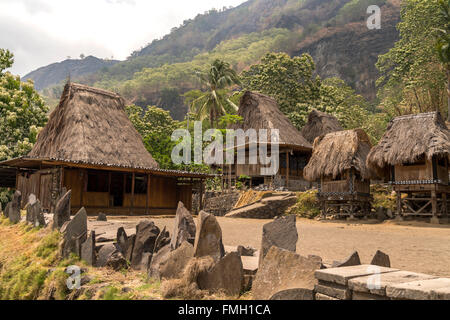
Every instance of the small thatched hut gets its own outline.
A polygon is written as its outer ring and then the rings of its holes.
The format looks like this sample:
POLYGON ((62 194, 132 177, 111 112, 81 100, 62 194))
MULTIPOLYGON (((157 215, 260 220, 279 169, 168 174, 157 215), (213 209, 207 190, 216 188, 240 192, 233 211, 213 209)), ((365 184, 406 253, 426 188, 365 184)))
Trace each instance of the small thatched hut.
POLYGON ((174 213, 179 201, 183 201, 187 207, 191 209, 193 184, 201 185, 206 176, 199 174, 185 172, 162 170, 145 147, 140 136, 126 115, 124 101, 120 96, 114 93, 69 82, 65 87, 59 105, 52 113, 47 124, 40 134, 32 151, 26 156, 0 163, 3 172, 11 172, 11 168, 15 168, 15 187, 22 192, 23 206, 27 202, 29 194, 34 193, 40 200, 44 209, 51 211, 62 190, 72 190, 71 203, 73 213, 83 206, 90 213, 105 212, 111 214, 165 214, 174 213))
POLYGON ((397 117, 389 124, 386 132, 377 146, 373 148, 368 157, 367 162, 368 166, 375 170, 394 186, 397 196, 397 215, 447 215, 448 206, 447 201, 449 190, 449 177, 450 133, 441 115, 437 112, 397 117), (407 194, 403 198, 402 194, 407 194))
MULTIPOLYGON (((309 183, 306 182, 303 177, 303 170, 307 163, 311 154, 312 149, 311 145, 294 126, 285 115, 281 112, 277 103, 273 98, 259 93, 247 91, 241 98, 238 115, 242 117, 243 121, 237 124, 231 125, 228 129, 241 129, 245 131, 252 129, 256 130, 265 129, 268 131, 268 151, 270 151, 270 135, 272 129, 279 129, 279 135, 280 169, 276 176, 261 176, 261 165, 257 164, 248 164, 242 165, 238 164, 224 169, 229 179, 236 179, 243 175, 250 176, 254 185, 263 184, 274 184, 288 187, 293 190, 301 190, 309 187, 309 183)), ((240 145, 236 146, 238 149, 244 147, 248 150, 248 144, 244 146, 240 145)), ((248 160, 248 151, 246 156, 248 160)))
POLYGON ((312 156, 308 164, 305 168, 305 178, 310 181, 317 181, 319 186, 318 197, 321 203, 323 215, 331 214, 350 215, 360 215, 370 213, 370 179, 372 175, 371 171, 366 167, 366 159, 372 147, 370 140, 366 133, 360 129, 334 132, 317 138, 314 143, 312 156))
POLYGON ((337 119, 333 115, 319 111, 315 109, 310 112, 308 116, 308 122, 303 128, 301 132, 302 136, 306 138, 307 141, 313 144, 315 139, 320 136, 330 133, 344 130, 337 119))

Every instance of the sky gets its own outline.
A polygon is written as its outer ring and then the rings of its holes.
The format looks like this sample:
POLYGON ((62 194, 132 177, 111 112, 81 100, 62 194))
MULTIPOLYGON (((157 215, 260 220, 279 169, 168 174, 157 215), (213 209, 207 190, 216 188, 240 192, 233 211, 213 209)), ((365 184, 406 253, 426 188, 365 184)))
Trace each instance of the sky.
POLYGON ((79 58, 80 54, 91 55, 101 58, 124 60, 135 50, 139 49, 149 43, 154 39, 158 39, 170 32, 171 28, 180 26, 184 20, 193 18, 198 14, 214 8, 220 8, 239 5, 246 0, 86 0, 0 0, 0 48, 8 49, 13 52, 15 63, 9 71, 22 76, 40 67, 67 59, 67 57, 79 58))

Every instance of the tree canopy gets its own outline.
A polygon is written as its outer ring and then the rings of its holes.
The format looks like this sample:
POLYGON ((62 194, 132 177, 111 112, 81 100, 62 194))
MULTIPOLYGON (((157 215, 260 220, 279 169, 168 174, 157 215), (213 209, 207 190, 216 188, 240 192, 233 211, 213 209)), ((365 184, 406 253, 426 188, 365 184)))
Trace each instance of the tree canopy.
POLYGON ((13 75, 5 70, 13 65, 13 54, 7 50, 0 49, 0 160, 4 160, 24 155, 30 151, 36 141, 37 135, 39 131, 47 122, 47 115, 48 109, 45 105, 43 100, 34 88, 32 81, 22 82, 19 76, 13 75))

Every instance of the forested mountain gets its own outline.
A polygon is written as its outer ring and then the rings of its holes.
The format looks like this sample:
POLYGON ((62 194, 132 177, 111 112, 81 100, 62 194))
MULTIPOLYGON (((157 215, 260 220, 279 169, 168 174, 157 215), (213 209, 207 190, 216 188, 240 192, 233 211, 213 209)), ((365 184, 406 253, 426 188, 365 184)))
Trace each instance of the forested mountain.
MULTIPOLYGON (((376 97, 375 81, 379 77, 375 65, 379 55, 387 52, 398 38, 396 26, 400 19, 399 0, 250 0, 234 8, 222 10, 213 10, 186 21, 167 35, 132 53, 127 60, 80 77, 71 73, 72 79, 88 84, 116 91, 123 95, 129 102, 142 106, 155 105, 170 111, 174 118, 182 119, 186 112, 183 94, 187 91, 201 87, 194 71, 203 69, 215 59, 219 58, 228 62, 239 72, 256 63, 268 52, 285 52, 292 56, 296 56, 306 52, 311 54, 317 66, 316 71, 323 78, 338 76, 371 101, 376 97), (367 9, 371 5, 381 6, 382 18, 381 30, 369 30, 366 25, 367 9)), ((61 82, 58 86, 44 90, 44 95, 56 98, 60 92, 61 82)), ((49 71, 47 77, 54 77, 49 71)))
POLYGON ((57 84, 69 77, 77 78, 89 74, 96 72, 104 68, 110 67, 119 62, 116 60, 106 60, 97 58, 93 56, 89 56, 82 59, 68 59, 58 63, 54 63, 31 72, 23 77, 24 80, 30 79, 34 81, 35 87, 37 90, 41 90, 57 84))

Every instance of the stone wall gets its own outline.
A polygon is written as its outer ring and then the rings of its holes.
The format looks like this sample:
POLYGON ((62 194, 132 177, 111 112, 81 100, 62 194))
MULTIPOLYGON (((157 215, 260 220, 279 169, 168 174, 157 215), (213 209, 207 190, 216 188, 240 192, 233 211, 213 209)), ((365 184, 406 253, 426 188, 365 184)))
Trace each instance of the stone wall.
POLYGON ((240 193, 236 191, 228 193, 216 192, 206 192, 204 196, 204 208, 203 210, 216 216, 223 216, 230 212, 239 199, 240 193))
POLYGON ((315 287, 315 299, 318 300, 450 300, 450 279, 418 273, 403 271, 398 269, 388 268, 371 265, 359 265, 355 266, 318 270, 314 273, 318 283, 315 287))

